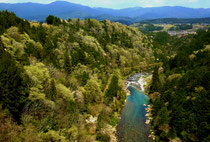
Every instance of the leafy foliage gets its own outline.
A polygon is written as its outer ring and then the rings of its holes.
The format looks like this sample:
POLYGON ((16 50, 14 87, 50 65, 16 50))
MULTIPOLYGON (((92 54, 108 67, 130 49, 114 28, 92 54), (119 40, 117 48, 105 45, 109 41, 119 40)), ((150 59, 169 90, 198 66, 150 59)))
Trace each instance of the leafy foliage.
POLYGON ((61 20, 59 18, 52 15, 49 15, 46 19, 47 24, 51 25, 55 25, 56 26, 60 24, 61 24, 61 20))
MULTIPOLYGON (((177 137, 184 141, 209 141, 208 133, 210 124, 208 123, 209 117, 210 108, 209 87, 209 79, 210 63, 207 59, 210 57, 210 53, 208 49, 208 45, 210 44, 209 31, 201 31, 196 35, 192 36, 188 36, 181 40, 184 40, 179 47, 175 47, 176 55, 170 54, 167 55, 170 56, 168 63, 167 61, 168 66, 162 64, 162 71, 158 76, 156 67, 153 73, 153 82, 150 88, 150 92, 154 92, 154 88, 161 95, 156 95, 156 99, 152 101, 153 108, 152 113, 153 117, 155 118, 152 122, 152 126, 154 129, 157 136, 157 140, 162 141, 168 141, 169 139, 173 139, 177 137), (162 86, 160 85, 155 85, 157 81, 163 83, 161 91, 155 86, 162 86), (154 79, 158 77, 160 78, 160 80, 156 79, 156 82, 154 79)), ((160 62, 163 62, 162 58, 160 62)))
POLYGON ((0 95, 1 95, 0 99, 0 103, 1 103, 3 108, 9 110, 15 119, 19 121, 21 112, 24 106, 27 101, 27 99, 29 92, 26 80, 26 78, 22 72, 23 70, 22 68, 18 66, 13 58, 10 54, 6 52, 4 47, 0 39, 0 75, 0 95))
MULTIPOLYGON (((4 122, 0 125, 1 129, 10 125, 14 126, 15 135, 11 137, 19 141, 27 141, 30 136, 38 141, 112 141, 115 134, 109 131, 116 126, 119 115, 126 98, 125 88, 122 87, 123 79, 134 72, 145 69, 155 61, 152 55, 151 43, 146 36, 134 28, 123 25, 119 23, 113 23, 106 20, 101 22, 93 19, 80 20, 71 18, 68 22, 51 15, 47 17, 46 23, 40 23, 30 22, 16 17, 14 13, 4 11, 0 13, 1 20, 0 25, 1 30, 0 37, 0 104, 4 109, 0 109, 0 122, 4 122), (8 121, 6 117, 1 117, 5 112, 9 112, 4 115, 9 117, 10 112, 16 120, 19 120, 20 124, 12 124, 13 120, 8 121)), ((3 139, 6 140, 9 136, 9 132, 0 130, 0 136, 4 135, 3 133, 7 133, 3 139)))
POLYGON ((105 98, 106 96, 105 101, 105 103, 108 104, 110 104, 113 100, 114 97, 118 97, 117 96, 118 91, 117 93, 118 89, 118 77, 115 75, 113 75, 111 79, 111 81, 108 88, 105 93, 105 98))

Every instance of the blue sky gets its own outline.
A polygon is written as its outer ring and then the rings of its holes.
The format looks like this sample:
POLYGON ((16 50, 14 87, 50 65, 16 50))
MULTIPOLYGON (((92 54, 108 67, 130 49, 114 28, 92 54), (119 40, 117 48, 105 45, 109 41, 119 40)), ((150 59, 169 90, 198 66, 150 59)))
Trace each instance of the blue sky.
MULTIPOLYGON (((182 6, 196 8, 210 8, 210 0, 65 0, 63 1, 67 1, 80 4, 85 5, 92 7, 101 7, 118 9, 132 7, 149 7, 168 6, 182 6)), ((42 3, 49 3, 54 1, 56 0, 0 0, 0 2, 13 3, 31 2, 42 3)))

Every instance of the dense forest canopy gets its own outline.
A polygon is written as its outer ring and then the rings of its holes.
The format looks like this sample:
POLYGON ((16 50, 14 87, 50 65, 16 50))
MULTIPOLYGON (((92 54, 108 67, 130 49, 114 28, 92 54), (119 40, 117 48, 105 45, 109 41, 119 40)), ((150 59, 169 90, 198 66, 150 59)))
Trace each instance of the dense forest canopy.
POLYGON ((210 109, 210 88, 209 84, 210 72, 210 31, 201 31, 194 35, 190 35, 179 38, 170 37, 166 32, 153 34, 155 57, 161 63, 154 69, 152 83, 150 87, 150 95, 152 107, 152 115, 154 119, 152 121, 152 127, 155 131, 156 141, 169 141, 173 139, 180 141, 200 141, 205 142, 210 141, 209 133, 210 127, 209 121, 210 117, 209 115, 210 109), (162 42, 165 38, 167 42, 162 42))
POLYGON ((119 23, 113 23, 107 20, 100 22, 96 20, 92 19, 81 20, 77 19, 71 19, 65 21, 51 15, 47 17, 46 23, 39 23, 29 22, 19 18, 12 13, 3 10, 0 14, 1 19, 0 24, 1 33, 0 38, 0 99, 0 141, 38 141, 97 141, 106 141, 115 140, 114 129, 118 121, 118 118, 126 97, 126 91, 123 84, 125 77, 133 73, 150 68, 154 61, 151 41, 144 35, 134 28, 123 25, 119 23))
MULTIPOLYGON (((62 20, 50 14, 46 19, 46 23, 40 23, 30 22, 17 17, 15 14, 3 10, 0 14, 0 58, 0 141, 31 141, 44 142, 59 141, 66 142, 71 141, 88 142, 101 141, 105 142, 116 141, 115 132, 115 127, 118 122, 118 118, 126 99, 126 89, 124 80, 133 73, 144 71, 153 71, 152 79, 149 85, 148 95, 149 95, 152 108, 151 115, 152 113, 151 129, 153 129, 157 141, 199 141, 206 142, 210 141, 209 133, 210 91, 209 81, 210 77, 210 31, 199 31, 194 35, 188 35, 180 37, 175 36, 171 36, 166 32, 152 32, 163 28, 149 24, 141 30, 148 35, 142 34, 138 29, 118 23, 114 23, 107 20, 99 21, 92 19, 81 20, 77 19, 62 20)), ((191 28, 183 26, 182 28, 191 28)))

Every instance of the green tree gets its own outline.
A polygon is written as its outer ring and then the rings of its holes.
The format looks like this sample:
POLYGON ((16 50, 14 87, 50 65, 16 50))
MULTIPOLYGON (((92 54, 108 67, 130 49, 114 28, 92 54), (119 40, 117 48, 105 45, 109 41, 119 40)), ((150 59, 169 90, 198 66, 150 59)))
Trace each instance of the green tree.
POLYGON ((64 57, 64 67, 65 71, 69 74, 71 73, 72 69, 70 58, 67 52, 65 52, 64 57))
POLYGON ((28 93, 29 92, 28 87, 22 73, 23 71, 24 70, 19 67, 18 66, 15 61, 9 53, 5 52, 3 44, 2 44, 0 40, 0 102, 2 105, 4 109, 8 109, 16 120, 19 121, 21 112, 24 106, 27 101, 28 93))
POLYGON ((152 77, 152 83, 150 87, 150 93, 156 92, 160 92, 161 90, 161 83, 159 77, 159 72, 158 74, 159 67, 156 66, 154 69, 152 77))
POLYGON ((72 65, 75 66, 79 63, 84 64, 85 62, 85 54, 83 50, 79 48, 78 48, 74 50, 71 56, 72 56, 72 65))
POLYGON ((69 116, 69 120, 71 124, 77 121, 78 119, 78 113, 79 115, 78 107, 77 103, 72 100, 70 100, 67 105, 67 109, 66 107, 69 116))
POLYGON ((55 84, 55 80, 53 79, 52 78, 50 85, 49 93, 48 94, 48 98, 52 100, 53 101, 55 101, 57 96, 57 92, 55 84))
POLYGON ((113 75, 110 83, 108 88, 105 92, 105 103, 108 104, 112 102, 113 101, 113 97, 116 97, 117 96, 118 88, 119 88, 118 85, 118 81, 119 79, 117 75, 113 75))
POLYGON ((168 111, 166 107, 162 107, 164 108, 161 108, 159 116, 159 125, 166 124, 169 122, 169 116, 168 111))
POLYGON ((55 25, 56 26, 60 24, 61 24, 61 20, 59 18, 52 15, 49 15, 46 19, 47 24, 51 25, 55 25))
POLYGON ((81 76, 81 82, 83 86, 86 85, 87 81, 90 79, 89 74, 85 71, 84 70, 81 76))
POLYGON ((88 80, 87 84, 84 86, 85 90, 85 92, 83 92, 85 101, 87 104, 92 103, 90 104, 96 103, 98 104, 102 102, 102 98, 103 94, 97 81, 93 79, 89 80, 88 80))

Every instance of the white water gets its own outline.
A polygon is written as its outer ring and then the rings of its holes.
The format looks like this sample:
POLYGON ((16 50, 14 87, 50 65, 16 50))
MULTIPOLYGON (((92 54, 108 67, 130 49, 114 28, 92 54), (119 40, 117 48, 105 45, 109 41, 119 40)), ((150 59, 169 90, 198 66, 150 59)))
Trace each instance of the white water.
POLYGON ((146 83, 147 83, 145 79, 148 75, 149 74, 144 73, 141 73, 133 75, 127 83, 127 85, 128 87, 132 85, 133 86, 135 86, 139 88, 141 92, 145 93, 143 92, 145 92, 145 87, 146 83), (139 80, 134 80, 134 78, 137 79, 139 80))
POLYGON ((146 84, 146 82, 144 78, 146 77, 146 75, 142 75, 138 81, 138 83, 140 86, 142 92, 145 92, 145 88, 144 87, 146 84))

